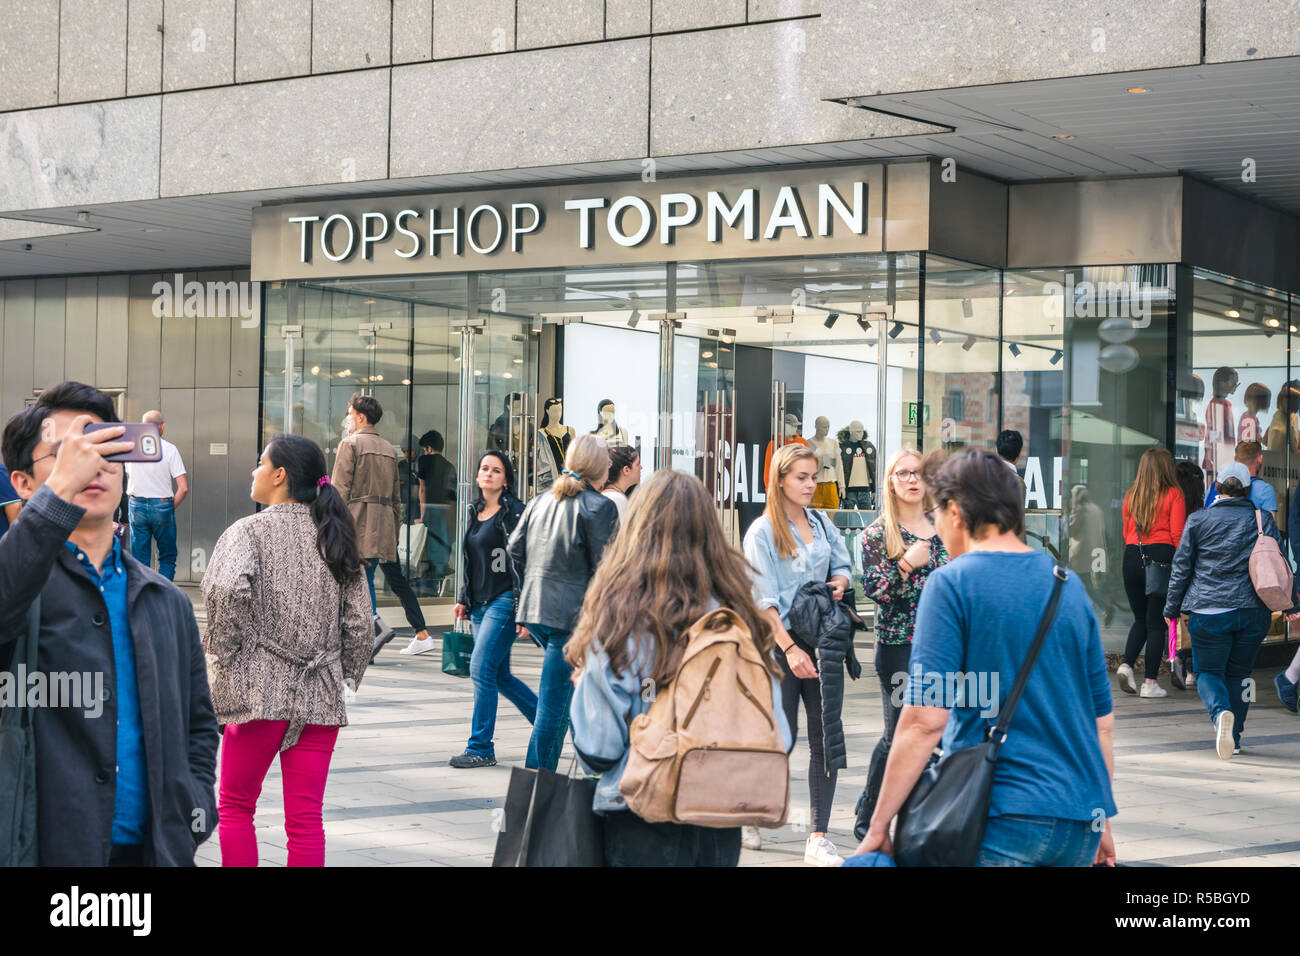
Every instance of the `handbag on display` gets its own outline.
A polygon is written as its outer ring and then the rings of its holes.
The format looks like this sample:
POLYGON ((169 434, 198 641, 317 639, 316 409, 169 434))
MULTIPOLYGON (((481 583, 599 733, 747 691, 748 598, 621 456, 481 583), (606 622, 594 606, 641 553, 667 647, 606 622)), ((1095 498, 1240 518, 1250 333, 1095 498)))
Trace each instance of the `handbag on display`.
POLYGON ((470 676, 470 663, 474 644, 472 634, 453 630, 443 632, 442 655, 442 672, 451 676, 464 678, 470 676))
POLYGON ((596 787, 596 780, 565 775, 542 769, 536 770, 513 767, 504 807, 498 823, 498 835, 492 867, 543 867, 602 866, 604 862, 603 822, 592 808, 596 787))
POLYGON ((1149 596, 1164 595, 1168 593, 1172 564, 1156 562, 1145 555, 1140 533, 1137 529, 1135 520, 1135 528, 1139 542, 1139 551, 1144 568, 1145 588, 1145 595, 1149 596))
MULTIPOLYGON (((36 787, 35 742, 32 721, 33 709, 24 702, 0 710, 0 867, 35 866, 37 852, 36 829, 36 787)), ((39 594, 29 609, 25 633, 15 644, 9 667, 11 674, 36 671, 40 615, 39 594)), ((25 694, 25 688, 20 687, 17 692, 25 694)))
POLYGON ((985 740, 974 746, 957 750, 933 761, 925 768, 899 813, 894 843, 895 859, 899 866, 973 866, 984 836, 990 806, 995 767, 1000 746, 1005 742, 1008 728, 1057 611, 1068 572, 1060 563, 1053 568, 1054 580, 1050 597, 1033 641, 1006 700, 1002 703, 998 720, 991 729, 986 729, 985 740))

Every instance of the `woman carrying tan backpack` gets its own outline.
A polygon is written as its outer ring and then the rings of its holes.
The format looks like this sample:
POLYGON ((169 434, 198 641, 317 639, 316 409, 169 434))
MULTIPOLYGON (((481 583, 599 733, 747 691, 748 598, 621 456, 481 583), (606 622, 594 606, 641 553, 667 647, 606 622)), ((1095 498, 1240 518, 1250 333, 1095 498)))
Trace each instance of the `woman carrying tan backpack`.
MULTIPOLYGON (((601 776, 592 809, 604 816, 606 864, 613 866, 735 866, 740 856, 740 827, 645 821, 630 809, 621 788, 631 745, 629 732, 676 676, 694 625, 711 611, 726 607, 734 612, 735 630, 750 635, 770 685, 747 690, 778 730, 782 757, 792 742, 782 709, 771 629, 753 602, 749 570, 742 555, 726 542, 709 492, 695 476, 662 469, 641 486, 628 509, 626 522, 605 555, 588 590, 579 622, 565 654, 578 671, 570 713, 575 747, 584 769, 601 776)), ((676 727, 706 719, 702 709, 695 716, 676 710, 676 727)))

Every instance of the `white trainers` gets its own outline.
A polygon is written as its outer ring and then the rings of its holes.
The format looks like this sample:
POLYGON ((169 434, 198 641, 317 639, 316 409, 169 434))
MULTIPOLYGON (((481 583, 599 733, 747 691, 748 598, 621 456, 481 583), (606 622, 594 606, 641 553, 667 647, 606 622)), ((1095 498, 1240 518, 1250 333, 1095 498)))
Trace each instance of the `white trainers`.
POLYGON ((1144 681, 1139 694, 1140 698, 1146 698, 1150 699, 1157 698, 1163 698, 1168 696, 1168 692, 1157 683, 1148 683, 1144 681))
POLYGON ((1117 678, 1120 688, 1127 693, 1132 694, 1138 693, 1138 690, 1133 670, 1131 665, 1122 662, 1118 667, 1116 673, 1117 678))
POLYGON ((1233 754, 1235 746, 1233 736, 1235 716, 1229 709, 1220 712, 1215 722, 1216 730, 1216 749, 1219 757, 1224 760, 1229 760, 1233 754))
POLYGON ((1196 689, 1196 678, 1195 673, 1187 672, 1184 679, 1186 688, 1188 691, 1196 689))
POLYGON ((435 649, 435 642, 432 636, 424 639, 413 638, 408 645, 398 653, 409 656, 421 654, 435 649))
POLYGON ((759 828, 755 826, 745 826, 741 828, 742 832, 742 847, 752 850, 757 850, 761 849, 762 843, 759 828))
POLYGON ((804 862, 813 865, 831 867, 837 867, 842 865, 844 861, 839 855, 834 845, 825 837, 810 836, 806 844, 804 862))

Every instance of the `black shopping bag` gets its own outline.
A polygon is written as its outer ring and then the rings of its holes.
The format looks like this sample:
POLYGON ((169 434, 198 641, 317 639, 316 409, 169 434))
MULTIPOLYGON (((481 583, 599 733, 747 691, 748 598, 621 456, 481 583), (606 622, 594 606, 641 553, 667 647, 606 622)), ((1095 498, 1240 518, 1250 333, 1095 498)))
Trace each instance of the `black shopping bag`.
POLYGON ((492 866, 496 867, 603 866, 603 822, 592 809, 596 780, 570 777, 549 771, 512 768, 501 829, 499 833, 492 866))

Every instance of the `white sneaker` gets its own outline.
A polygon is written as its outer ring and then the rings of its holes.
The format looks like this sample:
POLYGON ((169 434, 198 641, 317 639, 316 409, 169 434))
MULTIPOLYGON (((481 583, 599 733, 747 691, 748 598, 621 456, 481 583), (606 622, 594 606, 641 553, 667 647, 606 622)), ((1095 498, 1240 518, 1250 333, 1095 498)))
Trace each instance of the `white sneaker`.
POLYGON ((1120 688, 1127 693, 1132 694, 1138 693, 1138 689, 1136 683, 1134 673, 1131 665, 1122 662, 1118 667, 1116 674, 1120 688))
POLYGON ((804 862, 813 865, 831 867, 837 867, 842 865, 844 861, 839 855, 834 845, 827 838, 810 836, 806 844, 804 862))
POLYGON ((757 850, 761 849, 762 843, 759 828, 755 826, 745 826, 741 828, 742 830, 742 847, 752 850, 757 850))
POLYGON ((1188 672, 1184 678, 1186 689, 1193 690, 1196 688, 1196 677, 1194 673, 1188 672))
POLYGON ((1220 712, 1215 722, 1216 730, 1216 749, 1219 757, 1224 760, 1229 760, 1233 754, 1235 747, 1233 736, 1235 718, 1233 713, 1228 709, 1220 712))
POLYGON ((1144 682, 1140 690, 1139 696, 1142 698, 1163 698, 1168 696, 1168 692, 1158 684, 1144 682))
POLYGON ((409 656, 421 654, 433 650, 435 646, 435 642, 432 636, 424 639, 412 638, 411 642, 398 653, 409 656))

